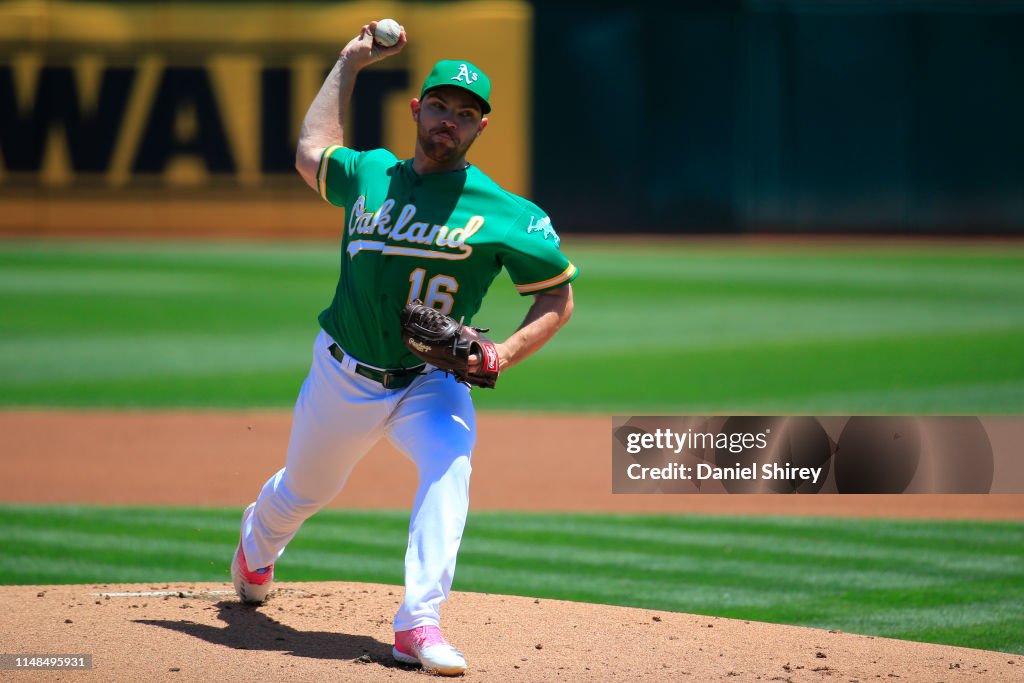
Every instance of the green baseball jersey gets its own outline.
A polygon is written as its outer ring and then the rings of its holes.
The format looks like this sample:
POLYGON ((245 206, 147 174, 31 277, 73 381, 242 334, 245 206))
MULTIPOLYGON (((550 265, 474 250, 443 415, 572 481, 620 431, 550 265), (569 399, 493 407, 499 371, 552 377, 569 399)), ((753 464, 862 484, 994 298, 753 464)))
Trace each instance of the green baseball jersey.
POLYGON ((359 152, 336 145, 324 149, 317 173, 318 191, 330 204, 347 209, 341 247, 340 276, 332 303, 319 316, 320 325, 349 353, 362 362, 382 368, 410 367, 421 363, 400 341, 400 312, 408 301, 417 299, 469 324, 481 305, 486 291, 504 266, 518 290, 523 296, 559 287, 573 280, 579 271, 559 250, 559 239, 548 216, 534 204, 503 189, 474 166, 447 173, 417 175, 410 160, 401 161, 386 149, 359 152))

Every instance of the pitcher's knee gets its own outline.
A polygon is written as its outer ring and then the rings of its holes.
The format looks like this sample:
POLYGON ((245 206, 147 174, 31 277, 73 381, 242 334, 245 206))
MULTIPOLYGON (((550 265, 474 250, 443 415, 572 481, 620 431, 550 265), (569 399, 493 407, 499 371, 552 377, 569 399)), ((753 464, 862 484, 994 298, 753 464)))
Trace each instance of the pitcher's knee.
POLYGON ((460 457, 470 457, 475 444, 475 433, 460 429, 446 429, 446 430, 422 434, 417 437, 411 450, 413 455, 420 455, 451 462, 460 457))
POLYGON ((298 482, 288 475, 286 470, 273 485, 273 493, 262 502, 266 503, 267 513, 280 520, 304 520, 310 517, 335 497, 339 487, 323 481, 298 482))

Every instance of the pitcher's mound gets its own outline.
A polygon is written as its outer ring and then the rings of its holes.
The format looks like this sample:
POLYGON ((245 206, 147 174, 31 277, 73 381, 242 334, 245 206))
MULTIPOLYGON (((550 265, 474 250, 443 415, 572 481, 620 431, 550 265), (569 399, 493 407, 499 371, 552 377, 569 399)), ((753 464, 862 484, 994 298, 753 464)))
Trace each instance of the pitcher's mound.
MULTIPOLYGON (((53 671, 40 675, 50 680, 157 681, 314 681, 423 681, 424 672, 391 661, 391 619, 400 601, 400 587, 334 582, 280 584, 266 604, 255 608, 240 605, 227 583, 16 587, 0 588, 5 653, 44 655, 92 654, 92 671, 53 671)), ((994 652, 893 640, 806 628, 639 609, 477 593, 454 593, 444 609, 444 629, 451 642, 465 654, 470 666, 466 679, 511 681, 758 680, 764 681, 979 680, 1020 681, 1024 675, 1024 657, 994 652)))

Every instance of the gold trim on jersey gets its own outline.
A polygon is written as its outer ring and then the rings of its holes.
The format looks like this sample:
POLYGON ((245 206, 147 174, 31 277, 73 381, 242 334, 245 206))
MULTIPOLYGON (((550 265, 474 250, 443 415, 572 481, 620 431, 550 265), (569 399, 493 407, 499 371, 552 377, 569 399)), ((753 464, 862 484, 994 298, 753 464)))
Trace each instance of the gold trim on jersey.
POLYGON ((451 252, 444 252, 427 249, 423 249, 386 245, 382 251, 384 255, 405 256, 417 257, 433 259, 454 260, 463 260, 469 257, 472 252, 472 247, 468 245, 463 246, 464 251, 455 253, 451 252))
POLYGON ((383 251, 385 246, 383 242, 368 240, 357 240, 349 243, 346 250, 350 258, 359 252, 364 250, 373 251, 383 251))
POLYGON ((316 176, 318 191, 321 197, 326 201, 330 202, 326 194, 327 190, 326 178, 327 174, 327 162, 331 154, 338 149, 343 147, 340 145, 332 145, 325 148, 322 153, 316 176))
POLYGON ((350 258, 362 251, 378 251, 387 256, 400 256, 447 260, 463 260, 469 257, 472 251, 470 247, 465 247, 466 251, 454 253, 450 252, 442 252, 428 249, 424 249, 386 245, 382 242, 371 240, 354 240, 347 245, 346 251, 350 258))
POLYGON ((469 257, 472 252, 472 247, 465 246, 466 251, 456 253, 435 251, 435 250, 387 245, 382 242, 371 240, 354 240, 347 245, 346 252, 351 258, 362 251, 377 251, 387 256, 400 256, 447 260, 464 260, 469 257))
POLYGON ((553 287, 568 281, 578 272, 576 266, 570 263, 568 267, 560 274, 552 278, 539 282, 520 285, 515 285, 518 292, 524 294, 546 289, 553 287))

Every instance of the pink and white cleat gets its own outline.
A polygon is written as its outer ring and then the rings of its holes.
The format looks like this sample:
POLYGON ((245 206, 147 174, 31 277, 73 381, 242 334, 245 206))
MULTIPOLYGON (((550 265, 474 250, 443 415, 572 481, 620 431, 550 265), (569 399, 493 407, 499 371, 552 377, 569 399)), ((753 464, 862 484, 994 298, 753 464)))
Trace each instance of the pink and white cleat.
POLYGON ((393 658, 399 662, 407 664, 421 664, 424 670, 448 676, 462 675, 467 669, 465 657, 448 643, 437 626, 427 625, 395 633, 395 645, 393 649, 393 658))
MULTIPOLYGON (((240 532, 240 540, 231 567, 231 573, 235 590, 242 602, 250 604, 260 604, 265 601, 273 583, 273 564, 250 572, 243 550, 240 532)), ((248 505, 242 516, 242 530, 255 507, 255 503, 248 505)))

